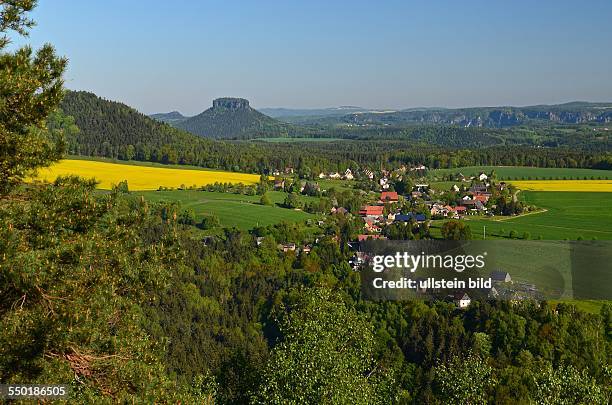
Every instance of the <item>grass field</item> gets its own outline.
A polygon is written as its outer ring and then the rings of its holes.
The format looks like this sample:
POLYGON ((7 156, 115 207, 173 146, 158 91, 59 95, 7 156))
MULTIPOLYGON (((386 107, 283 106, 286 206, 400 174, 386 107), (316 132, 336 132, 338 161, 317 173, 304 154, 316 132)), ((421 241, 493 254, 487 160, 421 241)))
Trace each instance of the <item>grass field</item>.
POLYGON ((520 238, 527 231, 533 239, 540 236, 544 239, 550 240, 577 239, 581 237, 585 239, 612 239, 612 209, 612 194, 600 192, 534 192, 526 191, 519 194, 525 202, 546 210, 545 212, 533 213, 517 217, 503 218, 494 217, 490 218, 475 217, 467 219, 475 239, 482 239, 485 225, 487 238, 507 238, 511 230, 515 230, 520 238))
POLYGON ((587 169, 565 168, 548 168, 526 167, 504 166, 472 166, 468 167, 462 167, 450 169, 435 169, 428 174, 433 177, 440 177, 444 175, 460 173, 466 176, 475 176, 482 172, 489 173, 494 169, 499 180, 547 180, 556 179, 563 180, 578 179, 576 180, 593 179, 597 180, 602 179, 612 179, 612 171, 604 170, 587 169))
MULTIPOLYGON (((179 202, 181 207, 185 209, 190 208, 194 210, 198 222, 205 216, 213 215, 217 216, 224 227, 235 227, 247 230, 259 226, 271 225, 282 221, 297 222, 315 218, 315 216, 306 212, 283 208, 278 206, 264 206, 259 204, 260 196, 250 196, 228 193, 193 191, 186 190, 182 191, 146 191, 138 193, 150 201, 157 202, 161 201, 174 202, 179 202)), ((278 204, 283 203, 287 193, 279 192, 268 192, 268 195, 273 203, 278 204)), ((301 196, 302 201, 306 202, 317 200, 313 197, 301 196)))
POLYGON ((259 181, 259 175, 219 171, 203 170, 186 170, 174 168, 113 163, 89 160, 83 160, 67 159, 55 164, 48 168, 39 170, 36 180, 52 181, 59 176, 76 175, 86 178, 94 178, 101 183, 97 186, 102 189, 111 189, 112 185, 124 180, 128 181, 129 190, 157 190, 160 186, 171 187, 179 187, 183 185, 189 186, 194 185, 200 186, 217 182, 226 183, 235 183, 254 184, 259 181))
POLYGON ((530 191, 542 191, 573 192, 612 192, 612 180, 536 180, 534 181, 511 181, 512 184, 521 190, 530 191))

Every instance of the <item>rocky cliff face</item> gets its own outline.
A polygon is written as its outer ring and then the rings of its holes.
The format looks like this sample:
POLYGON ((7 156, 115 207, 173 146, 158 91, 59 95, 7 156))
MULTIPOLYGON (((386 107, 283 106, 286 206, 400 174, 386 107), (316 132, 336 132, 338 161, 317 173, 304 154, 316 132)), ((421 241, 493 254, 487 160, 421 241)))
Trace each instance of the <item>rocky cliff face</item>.
POLYGON ((249 109, 249 101, 245 99, 239 98, 231 98, 227 97, 225 98, 218 98, 213 101, 213 108, 225 108, 231 110, 249 109))
POLYGON ((580 106, 574 109, 562 106, 538 107, 516 107, 496 108, 486 107, 482 108, 450 109, 434 111, 430 110, 412 111, 402 111, 387 113, 353 113, 344 117, 345 122, 358 125, 379 124, 389 125, 411 123, 428 123, 457 125, 467 127, 484 127, 501 128, 519 125, 532 121, 551 122, 569 124, 576 124, 592 122, 601 123, 607 123, 612 122, 612 105, 607 106, 580 106))

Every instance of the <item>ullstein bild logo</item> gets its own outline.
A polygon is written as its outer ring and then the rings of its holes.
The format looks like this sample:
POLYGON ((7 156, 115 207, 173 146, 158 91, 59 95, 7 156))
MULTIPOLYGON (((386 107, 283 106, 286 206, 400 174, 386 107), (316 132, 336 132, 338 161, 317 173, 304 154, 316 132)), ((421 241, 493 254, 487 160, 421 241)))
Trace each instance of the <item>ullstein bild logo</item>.
POLYGON ((396 255, 376 255, 372 257, 372 267, 373 271, 378 273, 382 272, 386 269, 404 269, 414 273, 418 268, 429 269, 451 269, 457 272, 462 272, 467 269, 481 269, 485 267, 485 259, 487 252, 477 255, 454 255, 426 254, 422 251, 420 255, 413 255, 406 252, 396 252, 396 255))

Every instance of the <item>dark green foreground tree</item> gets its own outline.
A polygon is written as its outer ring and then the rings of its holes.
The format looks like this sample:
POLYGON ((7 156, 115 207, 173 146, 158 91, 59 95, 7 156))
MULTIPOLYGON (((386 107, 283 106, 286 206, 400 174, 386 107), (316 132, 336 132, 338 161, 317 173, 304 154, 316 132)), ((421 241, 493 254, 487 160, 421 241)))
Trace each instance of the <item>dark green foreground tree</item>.
POLYGON ((27 12, 31 11, 36 2, 31 0, 1 1, 0 26, 0 109, 0 195, 6 193, 31 170, 46 165, 60 158, 63 152, 64 144, 57 132, 50 132, 46 130, 45 122, 52 111, 56 109, 62 97, 62 76, 68 60, 56 56, 53 47, 47 44, 35 52, 27 46, 9 53, 6 49, 10 41, 7 32, 12 31, 22 35, 27 35, 27 31, 35 23, 27 17, 27 12))
POLYGON ((67 59, 58 58, 49 44, 34 53, 28 46, 11 53, 6 51, 9 30, 24 35, 34 23, 25 16, 36 4, 30 0, 0 1, 0 79, 0 384, 71 384, 71 401, 80 403, 119 402, 206 402, 211 399, 209 385, 200 378, 192 385, 179 387, 169 378, 161 359, 166 347, 144 332, 142 308, 155 298, 150 292, 163 288, 170 273, 178 267, 180 251, 178 245, 176 220, 163 221, 160 215, 151 215, 145 202, 120 196, 118 191, 105 195, 95 194, 95 182, 74 178, 59 179, 52 185, 26 186, 19 182, 32 171, 62 157, 63 144, 61 137, 64 124, 54 118, 55 130, 49 131, 45 125, 47 118, 57 107, 62 95, 62 75, 67 59))

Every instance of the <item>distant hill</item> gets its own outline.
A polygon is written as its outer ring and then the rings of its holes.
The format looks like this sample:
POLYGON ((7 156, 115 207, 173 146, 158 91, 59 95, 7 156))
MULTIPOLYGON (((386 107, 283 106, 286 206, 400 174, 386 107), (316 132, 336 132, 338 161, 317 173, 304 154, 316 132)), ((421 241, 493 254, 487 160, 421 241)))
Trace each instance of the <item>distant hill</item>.
POLYGON ((503 128, 526 124, 544 124, 549 123, 556 124, 612 123, 612 103, 600 103, 572 102, 558 105, 541 105, 522 107, 480 107, 455 109, 441 108, 416 108, 390 112, 378 111, 355 111, 340 116, 314 117, 302 117, 298 120, 290 118, 287 121, 309 124, 338 125, 339 124, 361 126, 402 126, 416 124, 432 124, 455 125, 467 127, 503 128))
POLYGON ((612 122, 612 103, 595 103, 573 102, 564 104, 552 105, 542 105, 523 107, 485 107, 450 109, 414 109, 385 113, 354 112, 343 116, 336 122, 357 125, 395 125, 418 124, 436 124, 457 125, 467 127, 503 128, 526 124, 550 123, 565 124, 604 123, 612 122))
POLYGON ((176 111, 171 111, 173 112, 163 113, 158 113, 149 115, 149 117, 157 120, 163 122, 171 124, 174 123, 183 121, 189 118, 190 117, 183 116, 180 112, 176 111))
POLYGON ((345 115, 349 113, 369 111, 367 109, 354 106, 340 106, 340 107, 305 109, 277 108, 261 108, 259 111, 271 117, 275 118, 298 117, 307 117, 318 116, 322 117, 327 116, 338 116, 345 115))
POLYGON ((241 139, 247 139, 267 137, 279 137, 288 136, 292 128, 287 124, 279 122, 268 116, 250 107, 248 100, 237 98, 220 98, 213 101, 213 106, 200 114, 181 121, 173 122, 172 125, 197 135, 210 138, 241 139))

